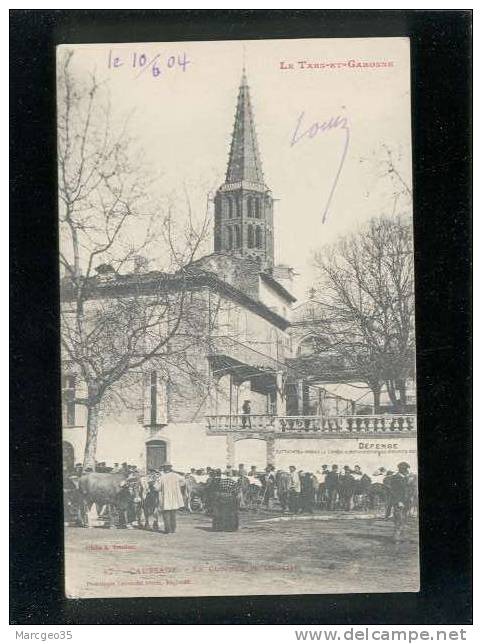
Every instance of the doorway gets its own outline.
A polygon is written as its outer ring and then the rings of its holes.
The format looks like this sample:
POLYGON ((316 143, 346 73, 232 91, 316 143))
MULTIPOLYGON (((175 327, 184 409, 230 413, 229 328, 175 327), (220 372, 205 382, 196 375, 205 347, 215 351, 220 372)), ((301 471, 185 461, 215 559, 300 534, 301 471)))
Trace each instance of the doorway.
POLYGON ((165 441, 157 440, 153 440, 146 443, 146 466, 147 470, 152 469, 159 470, 167 461, 167 446, 165 441))

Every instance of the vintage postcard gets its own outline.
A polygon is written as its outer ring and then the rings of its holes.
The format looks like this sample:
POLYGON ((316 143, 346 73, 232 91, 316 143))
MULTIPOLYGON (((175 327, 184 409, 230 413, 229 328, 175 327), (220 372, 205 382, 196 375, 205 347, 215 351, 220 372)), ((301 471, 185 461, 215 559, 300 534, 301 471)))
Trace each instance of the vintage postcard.
POLYGON ((61 45, 57 50, 58 152, 66 595, 72 598, 394 592, 415 592, 419 590, 417 448, 411 164, 410 41, 405 37, 61 45))

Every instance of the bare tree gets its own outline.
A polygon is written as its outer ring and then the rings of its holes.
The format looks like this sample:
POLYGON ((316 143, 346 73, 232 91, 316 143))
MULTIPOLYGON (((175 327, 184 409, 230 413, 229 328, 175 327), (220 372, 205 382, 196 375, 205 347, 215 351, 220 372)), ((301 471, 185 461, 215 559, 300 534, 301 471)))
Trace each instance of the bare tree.
POLYGON ((386 385, 392 404, 401 411, 406 403, 406 380, 414 376, 415 360, 413 259, 412 230, 407 216, 373 218, 356 233, 342 238, 335 244, 324 249, 315 255, 314 263, 319 279, 319 290, 326 319, 324 335, 330 337, 334 348, 373 391, 375 411, 379 411, 382 386, 386 385))
POLYGON ((392 216, 399 212, 403 212, 406 207, 411 209, 413 196, 411 186, 409 182, 403 175, 402 171, 404 154, 402 150, 393 148, 385 143, 381 143, 378 147, 372 150, 368 156, 360 158, 360 163, 370 166, 371 180, 365 196, 370 197, 372 192, 377 188, 387 190, 391 204, 392 216))
POLYGON ((167 373, 174 362, 180 369, 186 361, 188 338, 183 344, 177 337, 186 315, 186 295, 188 287, 188 267, 195 257, 208 229, 207 209, 200 223, 195 223, 187 200, 187 217, 180 225, 170 207, 165 215, 149 212, 150 202, 147 183, 139 167, 132 140, 129 136, 128 118, 118 124, 111 113, 107 88, 92 74, 86 82, 76 74, 72 51, 58 57, 58 168, 60 235, 60 262, 63 275, 62 284, 61 338, 64 362, 83 381, 85 395, 77 397, 75 402, 87 408, 87 432, 83 467, 94 468, 101 406, 115 391, 120 397, 122 388, 113 386, 135 380, 145 364, 153 362, 167 373), (152 272, 141 269, 139 256, 162 241, 163 270, 152 272), (134 261, 138 270, 128 270, 134 261), (176 347, 170 346, 176 336, 176 347))

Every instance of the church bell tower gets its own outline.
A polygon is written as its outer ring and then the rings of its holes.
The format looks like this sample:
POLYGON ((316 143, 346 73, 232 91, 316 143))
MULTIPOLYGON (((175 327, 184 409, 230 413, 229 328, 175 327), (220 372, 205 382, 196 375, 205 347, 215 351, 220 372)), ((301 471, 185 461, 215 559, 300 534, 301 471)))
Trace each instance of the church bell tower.
POLYGON ((246 73, 244 68, 238 95, 234 126, 225 181, 218 190, 214 199, 215 207, 214 251, 257 260, 263 270, 273 268, 274 261, 273 238, 273 200, 269 189, 264 182, 246 73))

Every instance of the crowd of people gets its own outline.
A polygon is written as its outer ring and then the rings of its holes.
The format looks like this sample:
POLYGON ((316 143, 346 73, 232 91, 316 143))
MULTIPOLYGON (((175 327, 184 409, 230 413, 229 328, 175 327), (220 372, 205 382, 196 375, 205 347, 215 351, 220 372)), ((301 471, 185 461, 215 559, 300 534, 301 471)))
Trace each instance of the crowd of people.
POLYGON ((105 461, 95 463, 95 468, 88 467, 84 468, 82 463, 76 463, 73 469, 73 474, 79 476, 83 474, 95 471, 98 473, 117 473, 122 472, 127 476, 131 474, 139 475, 141 473, 138 467, 124 462, 120 466, 119 463, 115 463, 111 466, 108 466, 105 461))
MULTIPOLYGON (((116 464, 109 468, 104 461, 96 464, 95 472, 118 474, 121 478, 125 494, 129 494, 134 501, 130 511, 132 523, 133 517, 140 525, 140 512, 144 511, 145 523, 149 527, 149 517, 154 516, 154 527, 162 514, 165 532, 169 534, 176 532, 176 511, 182 508, 203 510, 211 517, 213 531, 236 531, 239 526, 239 512, 247 509, 274 508, 293 514, 312 513, 316 509, 333 511, 372 508, 377 500, 383 503, 386 519, 393 517, 395 527, 395 539, 400 540, 409 515, 416 503, 417 477, 410 473, 410 465, 404 462, 398 464, 396 472, 381 467, 369 475, 358 465, 351 466, 324 465, 315 473, 299 469, 293 464, 286 470, 276 470, 272 464, 259 471, 254 465, 248 469, 241 463, 236 469, 229 465, 224 469, 211 467, 191 468, 189 472, 175 471, 169 463, 157 470, 151 469, 144 473, 135 466, 127 463, 116 464)), ((78 464, 74 468, 74 477, 91 472, 78 464)))
POLYGON ((373 509, 377 502, 383 505, 386 520, 393 517, 395 528, 395 540, 400 540, 410 513, 417 511, 417 476, 410 473, 410 464, 401 461, 394 472, 381 466, 369 476, 358 464, 351 468, 346 464, 341 470, 336 463, 330 467, 323 465, 320 471, 314 473, 301 470, 292 464, 288 471, 276 470, 271 464, 263 471, 257 472, 255 465, 247 472, 242 464, 235 470, 229 466, 224 470, 192 470, 190 475, 196 482, 203 483, 214 492, 211 500, 207 499, 208 511, 211 502, 214 519, 213 528, 223 524, 217 513, 225 517, 228 527, 219 529, 236 529, 239 522, 236 512, 248 506, 253 498, 268 509, 271 503, 277 502, 283 512, 297 513, 313 513, 314 509, 349 511, 353 509, 373 509))

